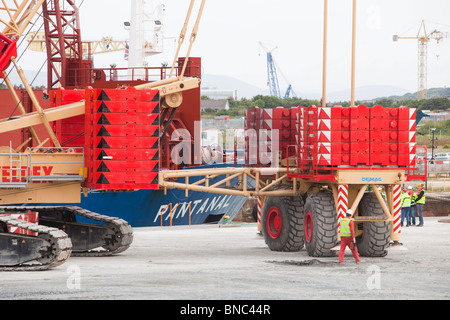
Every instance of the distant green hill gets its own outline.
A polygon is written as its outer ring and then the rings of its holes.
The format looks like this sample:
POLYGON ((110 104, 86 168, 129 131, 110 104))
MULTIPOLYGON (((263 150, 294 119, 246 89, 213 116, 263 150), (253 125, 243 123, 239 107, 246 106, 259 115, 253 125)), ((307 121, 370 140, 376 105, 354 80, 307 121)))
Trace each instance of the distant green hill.
POLYGON ((387 107, 393 107, 404 106, 418 109, 419 110, 430 110, 434 111, 439 110, 450 110, 450 88, 445 87, 441 88, 434 88, 428 89, 428 99, 417 100, 417 93, 407 93, 401 96, 395 96, 381 97, 370 101, 366 101, 363 103, 370 107, 376 104, 384 105, 382 106, 387 107))
MULTIPOLYGON (((446 97, 446 98, 450 98, 450 88, 444 87, 442 88, 432 88, 428 89, 427 93, 428 99, 446 97)), ((403 100, 416 99, 417 97, 417 92, 413 92, 415 93, 407 93, 401 96, 397 96, 381 97, 374 100, 380 100, 384 98, 386 99, 395 100, 403 100)))

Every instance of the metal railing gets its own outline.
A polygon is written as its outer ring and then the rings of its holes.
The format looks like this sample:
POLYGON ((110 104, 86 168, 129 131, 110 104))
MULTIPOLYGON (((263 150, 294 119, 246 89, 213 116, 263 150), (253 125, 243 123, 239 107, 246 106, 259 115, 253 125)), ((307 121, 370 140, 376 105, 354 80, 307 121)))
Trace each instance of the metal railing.
POLYGON ((41 147, 37 148, 30 148, 29 159, 30 159, 28 169, 28 181, 84 181, 84 148, 80 147, 60 148, 61 149, 50 148, 44 148, 41 147), (78 165, 78 172, 67 173, 65 172, 58 172, 50 174, 36 175, 32 171, 32 167, 45 166, 62 166, 66 168, 71 165, 78 165), (81 161, 55 161, 54 158, 67 156, 69 154, 77 154, 81 155, 81 161), (45 154, 54 159, 47 161, 33 161, 33 154, 38 154, 33 150, 40 150, 39 155, 45 154), (63 149, 65 152, 56 151, 63 149))
POLYGON ((0 169, 0 188, 28 188, 29 182, 36 181, 42 182, 45 181, 84 181, 84 148, 63 148, 65 152, 61 152, 54 148, 40 148, 30 148, 29 153, 15 153, 11 147, 9 153, 0 153, 0 159, 3 159, 0 169), (64 160, 58 161, 57 157, 63 157, 72 154, 77 154, 81 161, 70 161, 64 160), (52 167, 58 167, 62 170, 57 169, 57 172, 52 172, 52 167), (47 161, 41 161, 47 155, 50 159, 47 161), (41 168, 46 168, 46 170, 41 171, 41 168), (73 171, 68 170, 71 166, 73 171))
POLYGON ((29 170, 30 163, 30 159, 28 154, 20 153, 13 153, 11 147, 9 153, 1 153, 0 158, 8 157, 9 166, 1 166, 0 173, 0 188, 24 188, 28 186, 28 181, 27 177, 29 170), (25 165, 21 164, 25 161, 25 165))
MULTIPOLYGON (((369 168, 375 170, 389 170, 396 169, 405 170, 407 181, 416 180, 420 180, 425 181, 430 174, 426 161, 415 160, 414 165, 404 166, 397 166, 393 165, 387 166, 356 166, 346 165, 336 166, 332 165, 330 159, 330 165, 324 165, 319 163, 319 154, 316 152, 310 152, 308 151, 314 149, 309 145, 304 146, 308 152, 304 152, 298 145, 288 145, 286 148, 286 155, 292 155, 286 158, 286 165, 288 174, 288 178, 292 178, 313 179, 317 181, 324 179, 335 181, 334 171, 339 170, 366 170, 369 168), (294 147, 295 152, 291 152, 294 147), (295 173, 291 170, 294 169, 295 173)), ((422 148, 427 148, 420 146, 416 146, 422 148)))

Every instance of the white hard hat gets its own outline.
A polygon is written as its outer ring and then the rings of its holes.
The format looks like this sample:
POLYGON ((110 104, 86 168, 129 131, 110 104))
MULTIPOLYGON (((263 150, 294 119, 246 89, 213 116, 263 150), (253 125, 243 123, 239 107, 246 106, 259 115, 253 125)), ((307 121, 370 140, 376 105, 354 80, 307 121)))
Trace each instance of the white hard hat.
POLYGON ((353 215, 353 210, 352 209, 348 209, 347 211, 347 215, 353 215))
POLYGON ((412 186, 408 186, 408 190, 412 190, 412 186))
POLYGON ((378 187, 378 191, 382 191, 382 188, 380 187, 378 187))

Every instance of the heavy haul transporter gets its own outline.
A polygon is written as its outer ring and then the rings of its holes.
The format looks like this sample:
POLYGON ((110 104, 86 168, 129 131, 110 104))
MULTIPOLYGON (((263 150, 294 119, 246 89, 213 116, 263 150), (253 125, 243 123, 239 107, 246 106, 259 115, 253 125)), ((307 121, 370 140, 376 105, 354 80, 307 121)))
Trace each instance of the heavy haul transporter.
POLYGON ((424 174, 418 174, 416 155, 416 110, 403 107, 397 108, 385 108, 379 105, 372 108, 355 104, 355 56, 356 0, 353 4, 351 108, 344 108, 340 106, 326 107, 326 65, 328 0, 324 0, 323 90, 321 106, 266 109, 253 108, 245 112, 246 137, 245 166, 241 168, 183 172, 179 171, 162 172, 159 176, 161 186, 171 188, 258 197, 261 229, 270 250, 285 251, 298 251, 305 245, 309 256, 330 256, 335 254, 334 248, 339 240, 339 223, 349 208, 353 209, 359 253, 364 256, 385 256, 390 243, 398 244, 401 238, 400 213, 400 187, 406 180, 426 180, 426 160, 424 174), (231 187, 229 181, 236 178, 242 182, 240 188, 231 187), (225 174, 224 180, 210 184, 210 179, 225 174), (249 188, 247 182, 250 178, 255 181, 255 188, 249 188), (194 183, 189 183, 189 177, 197 177, 194 183))
POLYGON ((266 243, 272 251, 298 251, 305 245, 309 255, 317 257, 335 255, 333 249, 339 241, 339 223, 349 208, 353 209, 359 253, 363 256, 385 256, 391 241, 398 243, 401 238, 400 213, 400 187, 406 180, 425 179, 425 175, 417 174, 415 133, 416 125, 415 109, 401 108, 385 108, 379 105, 371 108, 362 105, 355 107, 302 107, 266 109, 255 107, 246 111, 246 167, 204 171, 193 171, 189 173, 179 171, 161 172, 160 183, 163 187, 259 197, 262 205, 261 227, 266 243), (242 188, 227 187, 227 181, 237 177, 242 181, 242 188), (208 180, 219 175, 225 175, 226 179, 211 185, 208 180), (189 177, 204 176, 202 180, 189 185, 189 177), (248 179, 255 179, 255 188, 247 188, 248 179), (184 177, 185 181, 174 180, 184 177))

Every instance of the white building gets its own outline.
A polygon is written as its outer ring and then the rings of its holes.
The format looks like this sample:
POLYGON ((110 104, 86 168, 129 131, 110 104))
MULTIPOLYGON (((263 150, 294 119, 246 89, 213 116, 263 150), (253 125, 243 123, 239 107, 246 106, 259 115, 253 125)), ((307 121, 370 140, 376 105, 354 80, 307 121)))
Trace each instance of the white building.
POLYGON ((202 96, 206 96, 211 99, 214 100, 218 100, 229 99, 238 100, 238 90, 220 90, 216 89, 202 88, 201 90, 201 94, 202 96))
POLYGON ((201 100, 201 111, 205 111, 208 109, 212 109, 216 111, 217 112, 223 110, 229 110, 229 104, 228 100, 201 100))

